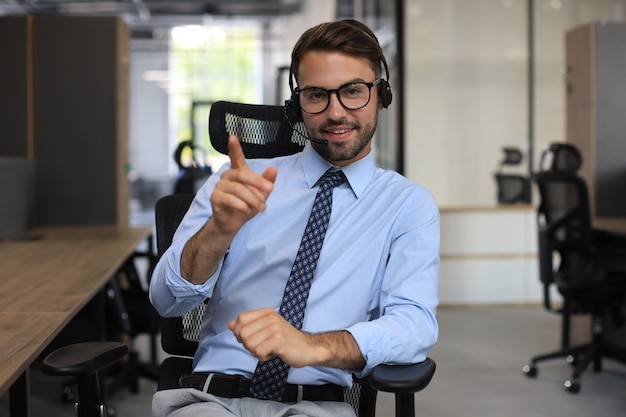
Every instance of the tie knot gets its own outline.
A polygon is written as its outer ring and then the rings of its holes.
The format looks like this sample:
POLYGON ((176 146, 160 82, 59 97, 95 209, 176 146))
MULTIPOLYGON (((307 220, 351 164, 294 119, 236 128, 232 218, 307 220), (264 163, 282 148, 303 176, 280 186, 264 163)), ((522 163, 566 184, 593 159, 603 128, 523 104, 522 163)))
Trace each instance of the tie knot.
POLYGON ((334 171, 326 171, 323 175, 320 180, 320 187, 324 184, 328 184, 333 187, 337 186, 343 183, 346 179, 344 173, 340 170, 336 170, 334 171))

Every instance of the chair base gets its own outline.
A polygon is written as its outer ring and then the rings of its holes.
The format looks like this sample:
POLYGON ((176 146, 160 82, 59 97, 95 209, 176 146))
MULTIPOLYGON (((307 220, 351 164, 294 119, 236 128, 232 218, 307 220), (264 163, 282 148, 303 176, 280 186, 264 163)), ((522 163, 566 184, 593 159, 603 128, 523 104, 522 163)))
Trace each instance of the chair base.
POLYGON ((580 391, 581 386, 580 377, 590 364, 593 362, 593 370, 596 372, 602 372, 602 360, 605 358, 616 360, 626 365, 626 349, 612 344, 601 343, 596 336, 596 340, 586 344, 571 347, 548 353, 537 356, 531 359, 530 363, 523 366, 522 371, 530 378, 536 377, 538 373, 537 363, 548 360, 559 358, 566 358, 569 363, 571 363, 574 369, 570 377, 564 381, 564 389, 571 393, 576 393, 580 391))

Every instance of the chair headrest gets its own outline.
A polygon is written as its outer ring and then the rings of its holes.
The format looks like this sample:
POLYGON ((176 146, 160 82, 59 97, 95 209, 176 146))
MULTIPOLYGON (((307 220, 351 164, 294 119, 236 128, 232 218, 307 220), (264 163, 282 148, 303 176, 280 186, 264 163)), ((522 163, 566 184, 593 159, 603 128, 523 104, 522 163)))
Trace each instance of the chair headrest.
POLYGON ((511 147, 503 147, 504 156, 501 162, 502 165, 515 165, 519 164, 522 160, 522 153, 520 149, 511 147))
POLYGON ((540 172, 549 172, 574 173, 582 166, 582 157, 580 152, 574 145, 563 143, 552 143, 542 154, 540 164, 540 172))

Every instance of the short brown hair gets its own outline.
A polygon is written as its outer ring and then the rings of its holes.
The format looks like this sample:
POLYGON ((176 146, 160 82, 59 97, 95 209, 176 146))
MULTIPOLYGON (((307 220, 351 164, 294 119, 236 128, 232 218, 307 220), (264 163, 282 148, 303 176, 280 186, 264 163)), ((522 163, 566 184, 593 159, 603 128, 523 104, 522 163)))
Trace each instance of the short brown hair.
POLYGON ((299 74, 299 67, 301 59, 306 52, 314 50, 321 51, 339 51, 350 55, 367 58, 376 77, 380 77, 384 56, 377 38, 370 28, 358 21, 350 19, 343 20, 323 23, 313 27, 304 32, 294 47, 291 57, 291 71, 297 82, 299 74))

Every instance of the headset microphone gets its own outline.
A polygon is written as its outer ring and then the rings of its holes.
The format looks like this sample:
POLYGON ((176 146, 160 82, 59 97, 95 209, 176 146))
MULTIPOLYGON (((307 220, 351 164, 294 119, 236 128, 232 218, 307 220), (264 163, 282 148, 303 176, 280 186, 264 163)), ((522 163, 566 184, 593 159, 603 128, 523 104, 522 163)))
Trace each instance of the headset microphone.
POLYGON ((300 133, 300 132, 296 130, 296 132, 306 139, 316 144, 323 146, 328 146, 329 142, 328 140, 324 139, 317 138, 305 136, 300 133))
POLYGON ((287 121, 293 132, 297 133, 301 137, 313 143, 323 146, 328 146, 329 141, 325 139, 315 138, 309 135, 305 135, 296 128, 289 115, 290 111, 295 110, 293 105, 292 100, 286 100, 284 108, 284 114, 287 121))

